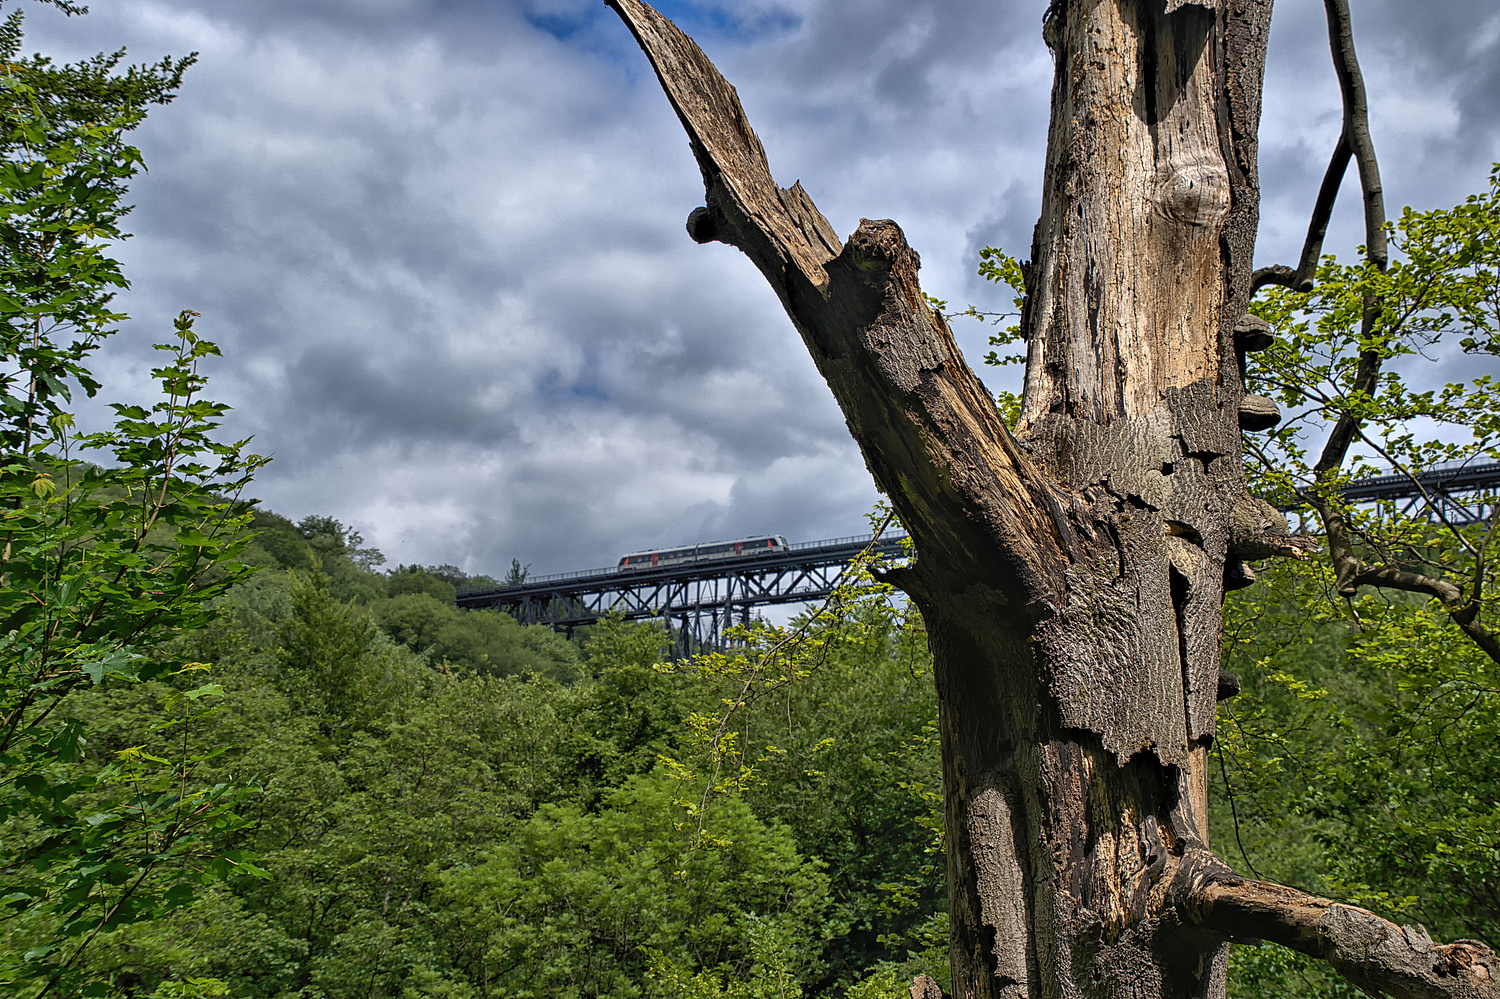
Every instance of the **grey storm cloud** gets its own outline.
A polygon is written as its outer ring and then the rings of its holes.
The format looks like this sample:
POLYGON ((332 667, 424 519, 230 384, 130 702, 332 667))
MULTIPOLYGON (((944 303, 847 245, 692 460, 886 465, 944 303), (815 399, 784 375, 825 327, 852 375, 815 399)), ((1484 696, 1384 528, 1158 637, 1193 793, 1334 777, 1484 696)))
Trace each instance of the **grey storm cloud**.
MULTIPOLYGON (((393 562, 454 563, 476 572, 502 573, 516 556, 540 573, 609 564, 628 549, 766 532, 803 540, 860 532, 876 494, 837 409, 770 290, 736 250, 689 242, 682 224, 703 193, 686 141, 648 66, 616 16, 596 0, 131 0, 70 20, 36 4, 27 14, 30 45, 64 59, 128 46, 133 61, 200 52, 176 103, 156 111, 136 135, 151 170, 134 183, 133 239, 119 250, 134 285, 120 305, 134 316, 102 360, 111 399, 147 390, 151 343, 179 309, 192 308, 225 355, 211 372, 211 394, 235 406, 227 430, 275 457, 254 491, 282 515, 330 514, 356 527, 393 562)), ((1046 1, 671 0, 660 7, 698 39, 738 89, 783 184, 800 179, 840 233, 866 218, 896 218, 922 256, 924 286, 954 304, 1009 309, 1009 293, 975 277, 978 249, 991 244, 1025 256, 1039 204, 1052 63, 1039 35, 1046 1)), ((1366 0, 1354 10, 1390 206, 1441 207, 1479 188, 1499 153, 1500 16, 1483 0, 1426 5, 1415 19, 1407 0, 1366 0)), ((1279 0, 1262 127, 1262 264, 1293 259, 1341 117, 1319 2, 1279 0)), ((1348 258, 1361 237, 1356 198, 1345 193, 1327 247, 1348 258)), ((956 330, 971 358, 986 350, 984 326, 968 321, 956 330)), ((1010 376, 984 370, 993 388, 1010 376)))

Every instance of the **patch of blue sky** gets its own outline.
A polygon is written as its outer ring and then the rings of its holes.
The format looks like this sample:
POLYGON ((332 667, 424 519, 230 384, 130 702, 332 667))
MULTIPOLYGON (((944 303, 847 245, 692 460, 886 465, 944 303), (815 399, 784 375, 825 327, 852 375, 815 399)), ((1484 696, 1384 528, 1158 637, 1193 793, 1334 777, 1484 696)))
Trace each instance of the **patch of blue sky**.
POLYGON ((614 19, 615 15, 600 3, 587 0, 519 0, 517 6, 528 24, 564 43, 576 43, 589 34, 606 18, 614 19))
POLYGON ((595 26, 600 18, 599 12, 593 10, 585 11, 571 10, 555 11, 536 11, 527 9, 524 16, 530 25, 562 42, 566 43, 577 40, 579 36, 595 26))
MULTIPOLYGON (((794 11, 775 7, 748 14, 733 10, 730 5, 689 0, 660 0, 652 5, 691 36, 712 37, 719 42, 731 44, 749 44, 766 37, 796 31, 802 24, 802 16, 794 11)), ((564 43, 583 43, 593 49, 596 39, 590 37, 602 18, 614 19, 615 15, 600 3, 581 3, 574 0, 522 0, 522 13, 529 24, 564 43)))
POLYGON ((536 387, 539 398, 546 402, 573 405, 583 402, 592 403, 610 403, 611 397, 603 388, 590 378, 565 379, 560 371, 552 368, 538 380, 536 387))
POLYGON ((797 30, 802 24, 802 17, 796 12, 776 7, 747 14, 732 9, 732 5, 714 2, 706 3, 699 0, 661 0, 652 5, 690 35, 710 33, 725 42, 747 44, 764 38, 797 30))

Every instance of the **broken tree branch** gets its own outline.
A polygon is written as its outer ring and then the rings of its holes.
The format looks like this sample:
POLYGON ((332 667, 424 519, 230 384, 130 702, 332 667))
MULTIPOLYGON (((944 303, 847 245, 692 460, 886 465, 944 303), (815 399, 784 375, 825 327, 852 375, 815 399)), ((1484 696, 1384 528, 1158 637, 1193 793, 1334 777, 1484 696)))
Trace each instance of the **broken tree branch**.
POLYGON ((1187 923, 1244 942, 1264 939, 1326 961, 1350 982, 1371 995, 1410 999, 1497 999, 1500 995, 1500 964, 1491 948, 1477 941, 1463 940, 1444 945, 1434 943, 1423 927, 1399 926, 1367 910, 1330 901, 1278 884, 1238 878, 1214 858, 1197 867, 1196 875, 1183 880, 1178 911, 1187 923))
MULTIPOLYGON (((688 229, 695 240, 724 242, 746 252, 778 295, 838 401, 875 480, 887 494, 929 565, 977 577, 989 575, 997 562, 1012 567, 1010 599, 1024 604, 1060 591, 1071 542, 1066 509, 1073 501, 1036 474, 1001 420, 990 393, 963 360, 944 319, 927 306, 917 278, 919 260, 895 222, 865 220, 844 245, 799 183, 783 190, 773 180, 762 145, 748 122, 736 92, 697 46, 670 21, 640 0, 608 0, 641 45, 689 136, 705 183, 707 206, 693 214, 688 229)), ((898 581, 905 588, 916 582, 908 573, 898 581)))

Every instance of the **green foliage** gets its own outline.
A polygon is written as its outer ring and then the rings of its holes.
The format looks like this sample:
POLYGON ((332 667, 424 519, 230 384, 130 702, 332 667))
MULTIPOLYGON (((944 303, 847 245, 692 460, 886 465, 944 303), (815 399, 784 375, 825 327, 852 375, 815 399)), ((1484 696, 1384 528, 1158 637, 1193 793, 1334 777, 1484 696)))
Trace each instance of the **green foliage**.
MULTIPOLYGON (((749 979, 743 980, 709 971, 686 972, 658 953, 647 950, 651 962, 646 975, 646 995, 652 999, 800 999, 804 994, 802 986, 786 967, 784 953, 768 942, 763 934, 753 933, 750 944, 757 958, 749 979)), ((910 991, 894 970, 882 969, 841 991, 844 999, 909 999, 910 991)))
MULTIPOLYGON (((370 609, 336 600, 317 577, 292 577, 296 597, 264 633, 267 648, 228 657, 221 668, 222 708, 190 735, 193 748, 230 746, 191 775, 197 785, 212 785, 234 775, 255 774, 260 787, 252 826, 221 831, 221 848, 255 850, 273 881, 234 878, 167 919, 131 927, 101 939, 94 966, 118 982, 135 982, 144 995, 162 978, 162 971, 226 981, 235 995, 352 997, 482 995, 484 983, 469 976, 474 929, 436 900, 442 872, 473 865, 548 802, 586 815, 628 778, 648 770, 683 716, 670 689, 682 680, 652 669, 661 633, 652 633, 649 661, 595 664, 602 676, 564 686, 534 674, 503 678, 461 670, 441 671, 374 629, 370 609), (335 680, 332 712, 316 677, 335 680)), ((126 744, 150 709, 142 688, 102 692, 89 704, 88 726, 103 749, 126 744)), ((237 644, 232 627, 187 635, 186 646, 237 644)), ((638 626, 620 625, 618 647, 630 646, 638 626)), ((238 587, 227 598, 232 618, 238 587)))
POLYGON ((478 590, 494 589, 501 585, 495 578, 482 574, 470 574, 450 564, 424 567, 429 573, 454 585, 459 594, 478 590))
MULTIPOLYGON (((1289 564, 1267 569, 1258 585, 1226 603, 1226 667, 1242 676, 1243 694, 1220 705, 1219 743, 1226 792, 1215 804, 1220 848, 1255 874, 1356 903, 1403 922, 1423 923, 1438 937, 1495 939, 1500 933, 1500 775, 1495 747, 1500 744, 1500 675, 1494 662, 1469 643, 1454 641, 1441 608, 1417 599, 1367 594, 1348 604, 1331 602, 1329 570, 1321 565, 1289 564)), ((1235 959, 1245 970, 1234 996, 1272 995, 1278 973, 1307 981, 1305 995, 1340 996, 1352 993, 1318 968, 1274 951, 1235 959)))
POLYGON ((122 135, 143 120, 149 105, 170 101, 191 58, 115 72, 124 53, 97 56, 81 63, 59 66, 42 56, 22 57, 22 14, 13 10, 0 29, 0 249, 0 353, 11 362, 0 376, 0 402, 5 418, 0 430, 0 444, 10 453, 25 453, 52 418, 63 415, 75 387, 91 395, 100 387, 85 363, 120 316, 107 308, 115 290, 126 286, 118 264, 107 252, 110 243, 123 238, 118 224, 128 208, 121 203, 126 183, 140 167, 140 154, 122 135))
POLYGON ((209 999, 230 994, 228 987, 224 982, 213 978, 194 977, 182 981, 162 982, 151 995, 151 999, 209 999))
MULTIPOLYGON (((980 252, 979 275, 989 281, 1007 286, 1017 294, 1013 301, 1015 313, 983 313, 971 306, 962 315, 986 321, 995 327, 1010 318, 1016 321, 989 335, 989 343, 992 348, 1008 349, 1008 353, 1002 354, 993 349, 984 356, 984 363, 994 366, 1025 365, 1027 354, 1015 352, 1015 345, 1024 341, 1024 332, 1020 321, 1026 302, 1025 264, 994 247, 985 247, 980 252)), ((997 394, 997 405, 1007 426, 1014 428, 1020 420, 1021 396, 1005 389, 997 394)))
POLYGON ((429 596, 444 604, 453 604, 458 590, 454 584, 436 575, 420 566, 403 566, 399 567, 388 575, 386 591, 388 596, 395 597, 410 594, 421 594, 429 596))
POLYGON ((510 586, 520 585, 525 582, 529 574, 530 566, 528 565, 523 566, 518 558, 513 558, 509 572, 505 580, 503 585, 510 586))
POLYGON ((1229 955, 1228 996, 1234 999, 1283 999, 1290 995, 1308 999, 1365 999, 1366 994, 1345 981, 1324 962, 1289 949, 1271 945, 1232 947, 1229 955))
POLYGON ((194 680, 206 667, 173 654, 169 637, 212 619, 212 599, 245 575, 246 514, 233 502, 263 460, 214 437, 224 406, 204 399, 200 362, 218 351, 194 332, 192 312, 182 312, 154 375, 162 397, 151 405, 115 404, 112 429, 80 433, 71 412, 74 393, 99 391, 86 362, 121 317, 109 309, 111 296, 126 284, 108 247, 119 240, 125 185, 139 167, 139 153, 122 138, 152 105, 169 101, 190 59, 116 72, 122 52, 60 67, 41 57, 21 58, 21 16, 12 12, 0 30, 0 452, 0 876, 0 906, 7 944, 0 951, 0 981, 15 995, 98 993, 104 986, 88 968, 86 951, 105 933, 177 909, 193 897, 195 886, 239 870, 256 873, 247 853, 213 850, 207 832, 236 826, 243 789, 228 782, 199 785, 191 778, 215 753, 182 748, 155 753, 130 743, 105 760, 89 750, 89 729, 73 708, 90 690, 154 680, 156 703, 140 734, 180 747, 179 738, 202 723, 221 688, 194 680), (91 451, 110 464, 102 468, 80 459, 91 451))
POLYGON ((314 571, 286 575, 286 603, 267 602, 260 581, 284 571, 270 567, 223 598, 224 618, 178 639, 182 655, 221 655, 219 710, 184 730, 139 738, 159 688, 141 684, 91 693, 77 711, 100 753, 133 746, 160 757, 173 736, 191 754, 214 754, 189 773, 189 790, 252 776, 259 787, 251 825, 214 831, 216 849, 254 851, 273 880, 233 876, 167 917, 102 934, 91 970, 146 995, 162 984, 198 978, 224 982, 234 995, 265 997, 476 997, 488 994, 646 994, 699 989, 708 995, 887 995, 916 963, 935 971, 922 930, 941 907, 926 816, 938 774, 924 635, 904 611, 884 600, 863 601, 818 645, 822 660, 803 681, 742 704, 732 724, 746 740, 773 746, 746 790, 715 795, 701 834, 673 801, 691 789, 654 771, 661 756, 703 762, 685 735, 689 715, 722 708, 725 678, 680 670, 660 660, 668 638, 659 628, 609 619, 589 629, 584 655, 566 684, 531 671, 504 677, 442 665, 373 629, 382 607, 419 594, 351 605, 314 571), (592 946, 542 945, 578 926, 592 946), (632 919, 630 932, 610 937, 616 919, 632 919), (903 901, 897 906, 881 884, 899 884, 903 901), (519 893, 507 909, 496 901, 500 890, 519 893))
POLYGON ((1311 488, 1317 456, 1307 450, 1308 439, 1340 416, 1356 421, 1356 445, 1342 468, 1322 484, 1322 498, 1342 514, 1354 516, 1369 559, 1379 563, 1423 567, 1422 572, 1449 577, 1464 587, 1471 581, 1472 559, 1484 559, 1484 529, 1447 523, 1441 504, 1429 503, 1439 518, 1437 534, 1426 517, 1404 517, 1389 503, 1353 514, 1332 492, 1347 480, 1387 474, 1414 474, 1448 462, 1493 461, 1500 457, 1500 399, 1491 376, 1481 374, 1432 389, 1412 385, 1426 359, 1443 350, 1492 355, 1500 344, 1500 167, 1495 167, 1489 191, 1453 208, 1421 212, 1406 209, 1389 231, 1393 258, 1385 273, 1367 261, 1346 266, 1327 256, 1318 267, 1316 288, 1301 294, 1277 286, 1264 290, 1251 307, 1278 331, 1274 347, 1249 355, 1248 381, 1276 397, 1289 415, 1271 435, 1246 440, 1259 462, 1251 462, 1252 484, 1265 495, 1291 498, 1311 488), (1370 391, 1359 387, 1361 357, 1380 360, 1383 370, 1370 391), (1366 301, 1378 303, 1367 317, 1366 301))
POLYGON ((567 682, 578 674, 577 648, 544 626, 521 626, 511 616, 487 610, 465 611, 428 593, 407 592, 371 605, 376 619, 389 636, 412 650, 426 654, 432 662, 502 676, 530 672, 567 682))
MULTIPOLYGON (((202 746, 233 746, 193 776, 203 784, 221 781, 231 774, 257 774, 261 787, 251 827, 222 830, 222 845, 256 850, 274 880, 234 879, 167 921, 130 929, 107 942, 99 963, 150 985, 159 966, 225 980, 237 995, 280 996, 311 989, 324 996, 399 995, 418 978, 438 989, 447 946, 440 913, 431 907, 436 872, 472 860, 544 801, 561 799, 569 783, 556 750, 569 703, 566 692, 547 682, 440 674, 376 634, 353 672, 391 676, 393 694, 355 705, 356 722, 331 727, 322 699, 307 697, 300 675, 225 668, 223 710, 193 736, 202 746)), ((132 707, 116 694, 95 724, 103 741, 125 738, 134 726, 132 707)), ((359 608, 313 601, 345 629, 359 608)))
MULTIPOLYGON (((1495 938, 1500 930, 1500 782, 1496 778, 1500 666, 1453 630, 1454 607, 1412 594, 1364 590, 1337 603, 1329 597, 1340 588, 1328 565, 1293 564, 1261 569, 1262 585, 1237 595, 1226 604, 1226 651, 1245 693, 1221 707, 1218 745, 1226 786, 1218 828, 1229 828, 1249 870, 1362 905, 1399 920, 1425 923, 1441 938, 1495 938)), ((1428 357, 1450 352, 1494 353, 1500 328, 1500 171, 1497 166, 1488 191, 1450 209, 1405 213, 1389 230, 1394 258, 1385 273, 1365 260, 1351 267, 1325 257, 1310 293, 1268 288, 1251 307, 1278 332, 1274 346, 1249 356, 1248 379, 1254 390, 1275 395, 1289 417, 1268 437, 1246 438, 1253 489, 1272 497, 1322 502, 1348 525, 1360 560, 1452 582, 1464 596, 1467 621, 1480 622, 1494 597, 1488 564, 1491 526, 1452 523, 1437 503, 1435 519, 1382 502, 1350 508, 1335 492, 1344 481, 1375 475, 1414 474, 1446 463, 1496 460, 1500 417, 1491 380, 1483 374, 1432 389, 1413 385, 1428 357), (1355 429, 1349 457, 1314 484, 1321 451, 1309 445, 1339 418, 1355 429), (1380 377, 1363 388, 1359 372, 1380 362, 1380 377)), ((1301 956, 1267 949, 1233 954, 1235 996, 1284 995, 1292 981, 1304 995, 1352 996, 1350 988, 1301 956)))
POLYGON ((764 755, 744 796, 761 816, 793 827, 801 850, 828 863, 840 918, 850 926, 826 951, 829 968, 819 983, 847 983, 877 962, 896 962, 912 973, 937 972, 937 965, 921 963, 919 929, 932 914, 946 915, 945 871, 942 850, 942 783, 930 658, 920 617, 908 606, 873 593, 851 605, 820 651, 822 659, 804 680, 759 695, 737 718, 737 745, 760 748, 764 755))
MULTIPOLYGON (((862 602, 889 600, 895 587, 875 581, 870 571, 879 561, 867 550, 851 562, 822 606, 803 614, 788 628, 758 622, 728 630, 729 648, 697 654, 684 665, 701 680, 720 690, 720 697, 688 717, 692 758, 663 757, 662 764, 684 784, 699 788, 696 798, 683 796, 678 802, 701 835, 711 803, 717 796, 743 792, 755 783, 762 763, 783 751, 781 747, 753 745, 743 739, 737 724, 747 707, 809 679, 825 661, 850 619, 846 611, 862 602)), ((871 518, 880 521, 873 535, 880 536, 893 517, 888 512, 871 518)), ((825 739, 814 750, 828 745, 825 739)))
POLYGON ((363 547, 364 539, 358 531, 347 527, 332 517, 310 514, 297 524, 297 530, 321 559, 329 556, 346 558, 356 566, 367 571, 384 563, 385 557, 378 549, 363 547))
POLYGON ((645 966, 644 947, 675 968, 712 969, 752 977, 770 974, 795 983, 829 931, 827 879, 816 864, 799 855, 786 828, 764 824, 736 797, 721 799, 708 822, 711 844, 695 843, 694 833, 674 821, 675 782, 662 776, 635 777, 606 796, 603 809, 591 815, 569 806, 546 805, 475 866, 444 873, 440 897, 450 911, 481 936, 473 959, 483 963, 483 972, 471 975, 512 996, 638 996, 645 966))
POLYGON ((694 657, 687 665, 709 695, 687 716, 684 745, 661 756, 667 771, 683 785, 676 799, 684 823, 706 849, 715 843, 710 818, 721 797, 743 798, 763 817, 782 822, 794 831, 800 850, 828 863, 837 902, 835 913, 846 929, 829 944, 819 976, 810 983, 819 990, 848 985, 878 962, 894 962, 908 971, 927 956, 921 928, 945 906, 941 854, 941 778, 935 731, 936 708, 925 633, 916 614, 869 574, 871 559, 861 559, 825 604, 782 629, 761 624, 737 632, 738 647, 694 657))
POLYGON ((291 583, 291 612, 281 625, 277 653, 285 688, 302 711, 318 717, 326 733, 341 734, 347 729, 361 727, 384 715, 399 693, 403 678, 398 659, 390 653, 377 627, 366 612, 331 597, 326 577, 317 572, 309 576, 293 575, 291 583))

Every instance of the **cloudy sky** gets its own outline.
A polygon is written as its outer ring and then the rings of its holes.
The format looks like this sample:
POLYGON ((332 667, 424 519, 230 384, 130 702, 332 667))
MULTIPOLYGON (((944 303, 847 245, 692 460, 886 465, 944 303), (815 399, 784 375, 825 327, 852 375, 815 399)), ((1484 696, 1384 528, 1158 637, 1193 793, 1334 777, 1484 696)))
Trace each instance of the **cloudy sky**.
MULTIPOLYGON (((183 307, 203 313, 198 330, 222 346, 209 394, 236 407, 228 429, 275 457, 254 490, 268 508, 292 518, 326 513, 356 527, 394 563, 454 563, 474 572, 502 573, 514 556, 541 573, 611 564, 626 550, 771 532, 799 541, 859 533, 876 493, 830 397, 770 290, 735 249, 692 244, 682 226, 703 190, 681 129, 629 34, 600 0, 99 0, 85 19, 29 4, 29 46, 63 59, 126 46, 135 62, 198 51, 181 96, 136 133, 150 169, 133 187, 132 239, 120 251, 134 286, 121 305, 136 318, 108 348, 106 396, 136 400, 148 389, 149 345, 183 307)), ((660 7, 693 35, 737 88, 783 185, 799 179, 841 234, 865 217, 897 219, 922 257, 926 290, 953 303, 1001 308, 1008 299, 973 276, 979 248, 992 243, 1024 254, 1037 216, 1051 64, 1039 34, 1045 0, 673 0, 660 7)), ((1481 188, 1500 151, 1500 14, 1490 0, 1352 0, 1389 206, 1444 207, 1481 188)), ((1263 221, 1257 263, 1292 262, 1341 117, 1319 2, 1278 0, 1262 132, 1263 221)), ((1356 194, 1348 187, 1326 249, 1348 256, 1360 239, 1356 194)), ((984 329, 971 322, 958 330, 971 359, 984 352, 984 329)))

